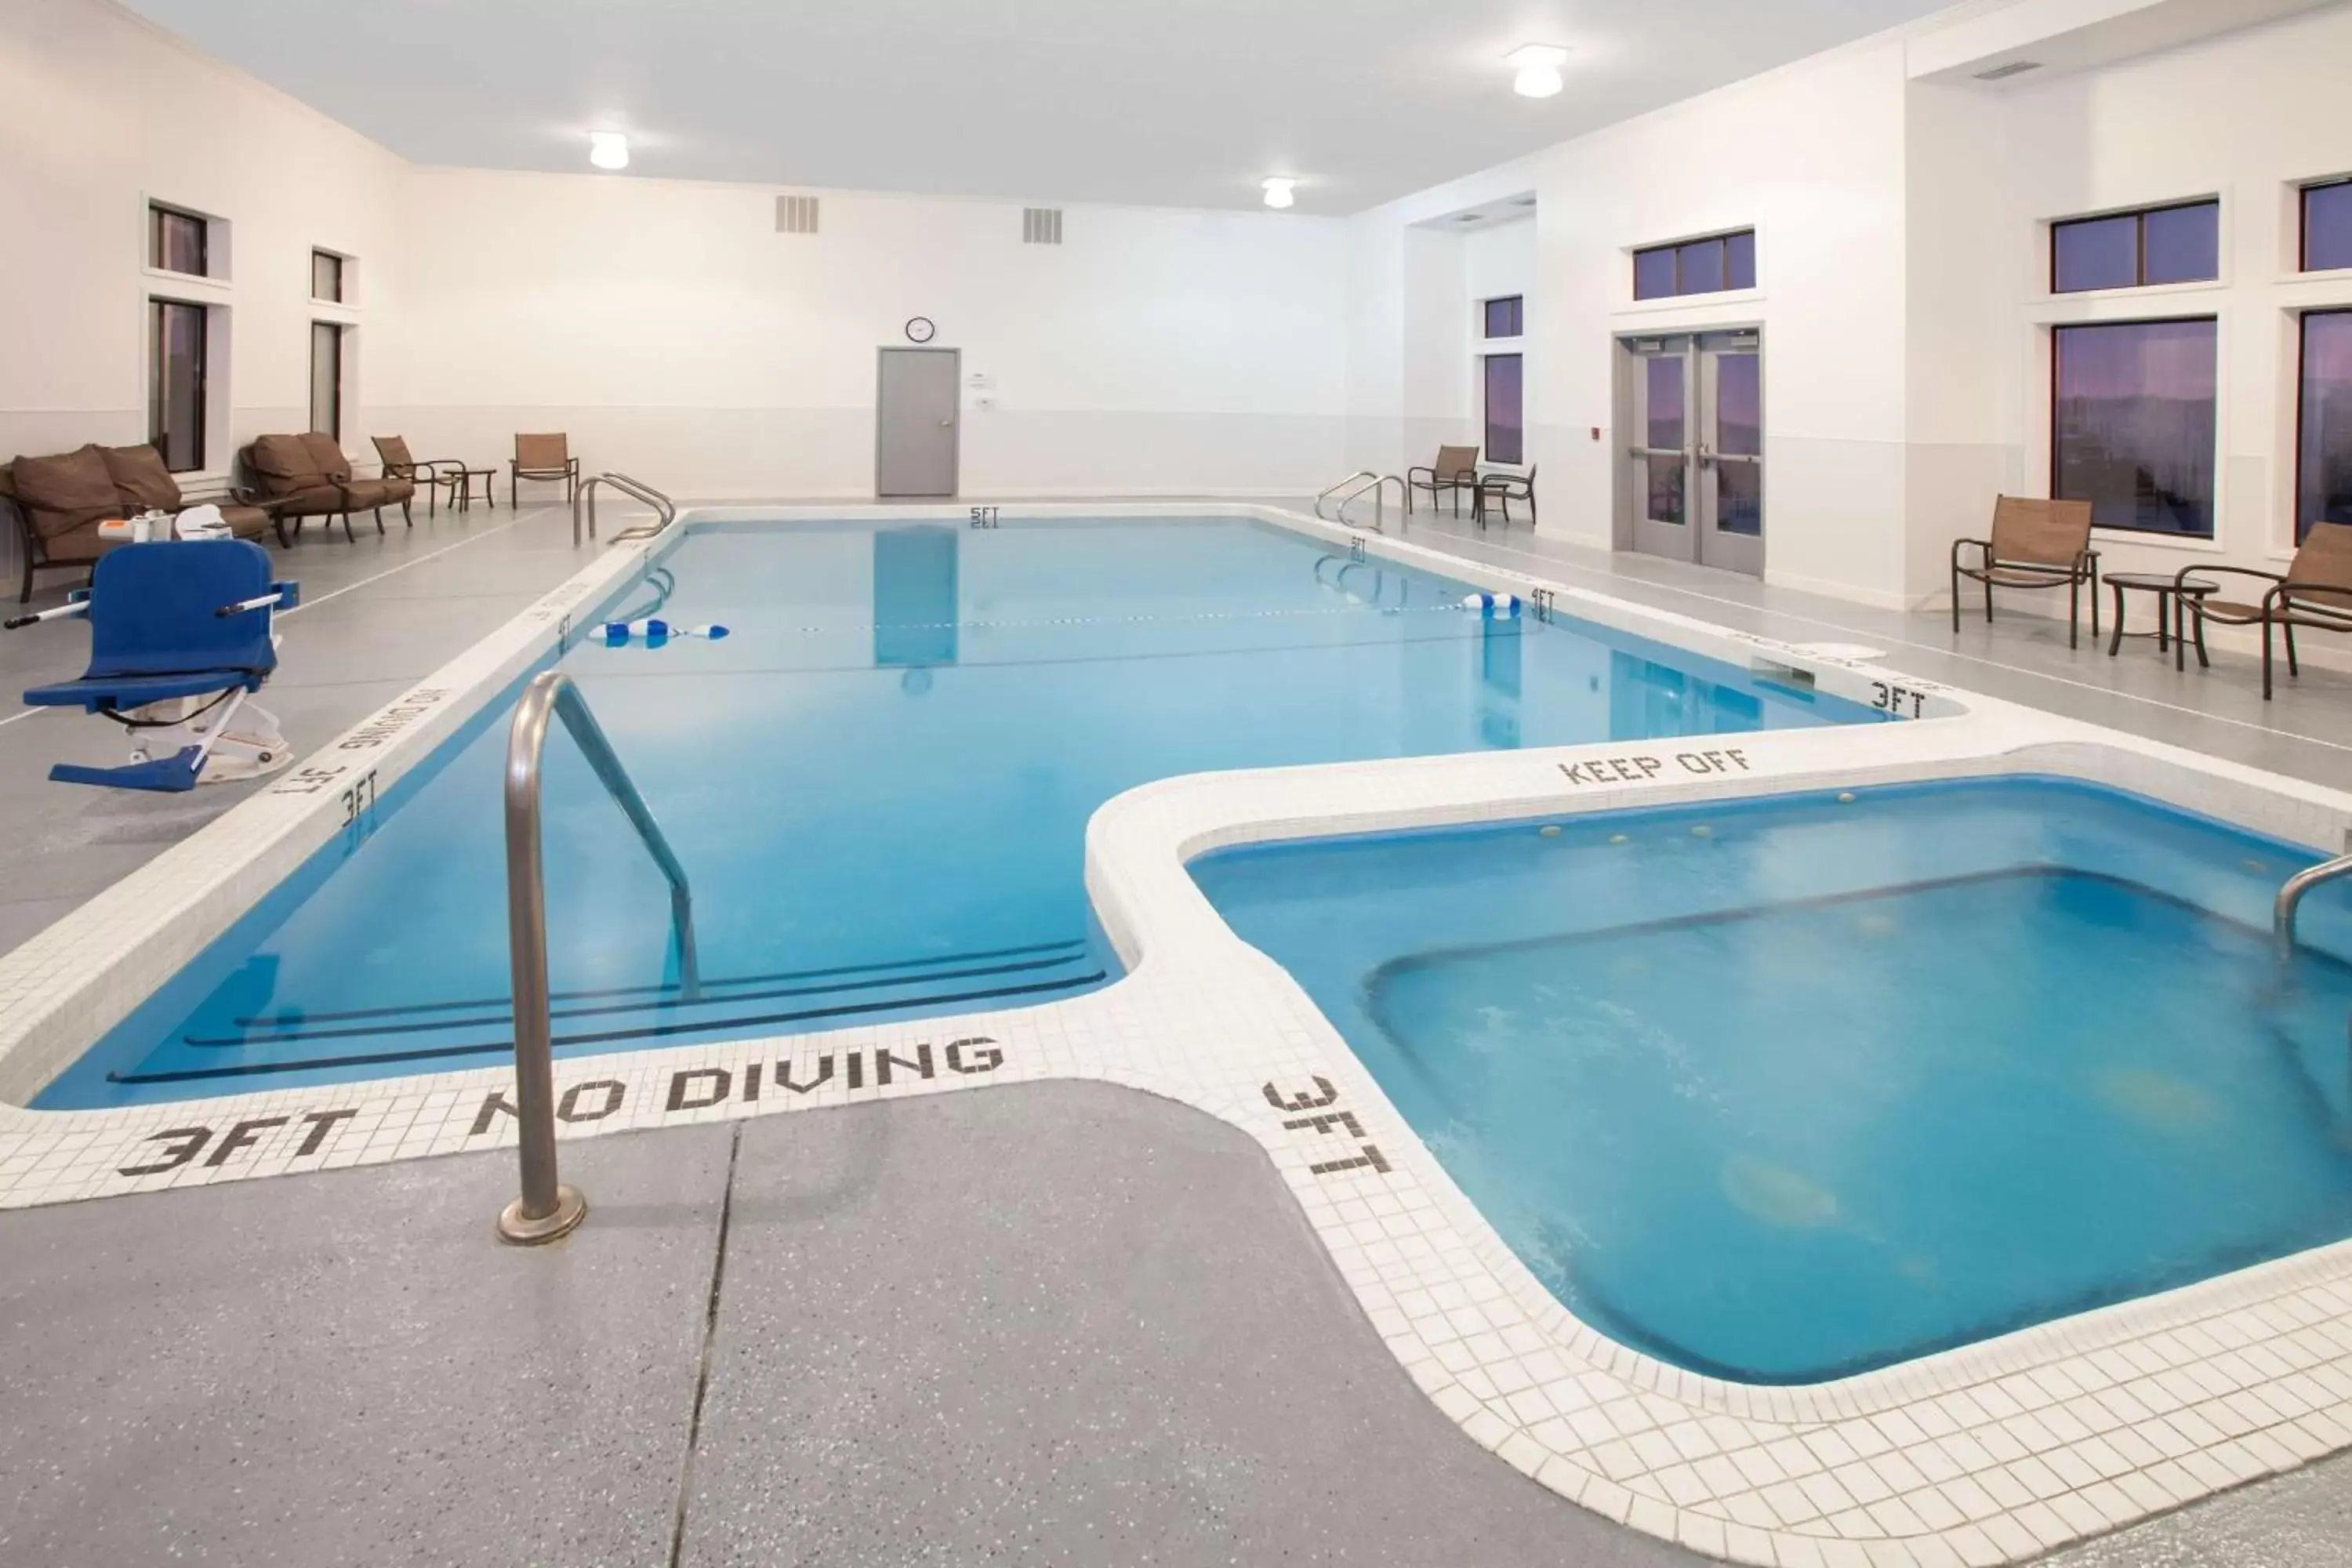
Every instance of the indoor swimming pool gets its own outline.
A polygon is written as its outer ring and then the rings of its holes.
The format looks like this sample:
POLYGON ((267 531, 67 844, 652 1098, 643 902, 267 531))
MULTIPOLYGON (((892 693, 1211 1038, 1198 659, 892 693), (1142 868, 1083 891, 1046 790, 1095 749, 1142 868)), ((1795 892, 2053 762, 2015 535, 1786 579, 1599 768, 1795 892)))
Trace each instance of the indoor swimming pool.
MULTIPOLYGON (((677 989, 664 883, 575 749, 560 735, 546 751, 546 865, 556 1050, 572 1055, 1001 1008, 1076 995, 1117 977, 1118 962, 1093 928, 1082 879, 1084 826, 1104 800, 1149 781, 1189 772, 1874 721, 1871 710, 1595 625, 1465 610, 1465 586, 1254 521, 993 521, 959 523, 698 524, 631 591, 575 620, 560 668, 575 679, 692 877, 703 991, 690 1002, 677 989), (584 630, 656 613, 674 626, 726 626, 729 637, 607 646, 584 630)), ((511 689, 431 758, 354 811, 351 826, 46 1088, 41 1108, 89 1108, 501 1063, 511 1050, 499 782, 511 689)))
POLYGON ((1799 1384, 1865 1371, 2352 1237, 2352 900, 2340 882, 2315 891, 2302 911, 2304 944, 2283 970, 2269 931, 2271 897, 2313 855, 2123 794, 2071 783, 2022 778, 1800 795, 1473 829, 1237 848, 1194 862, 1193 876, 1227 922, 1297 977, 1453 1178, 1548 1289, 1587 1324, 1679 1367, 1743 1382, 1799 1384))

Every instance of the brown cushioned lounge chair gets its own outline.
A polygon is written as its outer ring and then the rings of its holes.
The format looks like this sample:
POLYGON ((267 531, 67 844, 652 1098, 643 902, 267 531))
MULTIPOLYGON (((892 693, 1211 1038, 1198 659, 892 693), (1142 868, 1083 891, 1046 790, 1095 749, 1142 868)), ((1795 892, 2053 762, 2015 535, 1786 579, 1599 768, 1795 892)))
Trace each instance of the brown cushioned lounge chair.
POLYGON ((1956 540, 1950 556, 1953 630, 1958 631, 1960 581, 1965 577, 1984 584, 1985 618, 1991 622, 1994 588, 2041 589, 2068 586, 2070 647, 2079 646, 2081 589, 2090 588, 2091 628, 2095 640, 2099 631, 2098 553, 2089 546, 2093 510, 2090 501, 2002 497, 1997 499, 1990 540, 1956 540), (1978 560, 1963 563, 1963 551, 1976 550, 1978 560))
POLYGON ((296 435, 272 435, 257 437, 245 451, 244 460, 259 490, 280 519, 293 521, 297 533, 304 519, 341 517, 347 539, 354 537, 350 516, 353 510, 373 510, 379 532, 383 532, 382 506, 397 502, 413 527, 409 505, 415 490, 414 481, 404 478, 355 479, 348 459, 333 437, 313 432, 296 435))
POLYGON ((2203 595, 2180 596, 2193 625, 2200 665, 2209 664, 2203 637, 2206 621, 2263 627, 2263 699, 2272 700, 2273 686, 2273 627, 2283 631, 2290 677, 2299 675, 2294 633, 2299 628, 2352 634, 2352 525, 2315 521, 2284 574, 2258 569, 2221 565, 2199 565, 2181 569, 2175 583, 2187 584, 2215 575, 2238 575, 2273 584, 2257 602, 2235 601, 2203 595))
POLYGON ((516 491, 520 480, 561 482, 565 483, 567 502, 575 497, 580 468, 579 459, 568 454, 568 436, 562 433, 515 435, 515 456, 510 463, 509 505, 519 504, 516 491))
POLYGON ((152 445, 108 448, 91 443, 71 453, 22 458, 0 467, 0 495, 16 518, 24 569, 19 602, 28 602, 37 571, 87 570, 114 542, 99 538, 98 524, 154 509, 176 515, 198 504, 215 504, 236 537, 253 541, 269 532, 274 521, 268 510, 235 491, 219 498, 187 497, 152 445))
POLYGON ((1408 469, 1406 499, 1410 512, 1413 489, 1426 490, 1430 495, 1433 510, 1439 494, 1450 492, 1454 500, 1454 514, 1459 517, 1461 498, 1465 493, 1472 494, 1475 506, 1478 478, 1476 468, 1479 447, 1442 446, 1433 465, 1408 469))

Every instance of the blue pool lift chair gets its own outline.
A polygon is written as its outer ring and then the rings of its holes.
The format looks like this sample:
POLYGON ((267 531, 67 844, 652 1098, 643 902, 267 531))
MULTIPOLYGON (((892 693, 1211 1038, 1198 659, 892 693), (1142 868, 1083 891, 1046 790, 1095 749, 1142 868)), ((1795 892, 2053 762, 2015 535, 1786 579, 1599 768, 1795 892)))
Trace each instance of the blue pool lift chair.
POLYGON ((5 621, 7 629, 87 614, 91 632, 91 658, 83 677, 27 689, 23 700, 31 706, 79 707, 125 726, 134 738, 131 763, 111 769, 58 763, 48 774, 53 781, 166 792, 190 791, 199 783, 257 776, 281 768, 291 759, 275 717, 247 700, 266 683, 278 663, 271 612, 299 603, 299 584, 272 580, 269 557, 252 542, 234 539, 126 543, 99 558, 89 587, 58 608, 5 621))

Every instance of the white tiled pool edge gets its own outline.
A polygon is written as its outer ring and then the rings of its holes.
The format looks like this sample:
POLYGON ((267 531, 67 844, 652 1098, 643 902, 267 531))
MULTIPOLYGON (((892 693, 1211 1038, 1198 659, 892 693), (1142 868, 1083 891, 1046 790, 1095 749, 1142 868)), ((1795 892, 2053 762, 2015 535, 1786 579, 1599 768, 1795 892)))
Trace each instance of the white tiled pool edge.
MULTIPOLYGON (((1696 1377, 1606 1340, 1561 1310, 1454 1186, 1295 982, 1226 931, 1181 868, 1185 858, 1233 843, 2000 771, 2062 772, 2116 784, 2314 847, 2336 847, 2352 822, 2352 796, 1388 540, 1257 507, 1021 508, 1019 515, 1255 516, 1494 588, 1549 593, 1559 610, 1744 665, 1755 659, 1813 673, 1822 689, 1926 717, 1923 722, 1199 775, 1149 784, 1105 805, 1088 828, 1088 890, 1133 972, 1108 990, 1041 1007, 807 1036, 577 1058, 558 1065, 569 1137, 1053 1077, 1100 1079, 1169 1096, 1239 1125, 1266 1148, 1383 1339, 1431 1398, 1476 1440, 1557 1491, 1634 1528, 1738 1561, 1781 1564, 2011 1562, 2352 1445, 2352 1244, 2326 1248, 1864 1376, 1801 1389, 1757 1388, 1696 1377)), ((550 649, 572 608, 602 599, 643 567, 645 552, 614 552, 268 789, 0 963, 0 1096, 21 1100, 335 832, 366 830, 368 802, 550 649)), ((0 1111, 0 1207, 510 1145, 503 1068, 97 1112, 0 1111)), ((703 510, 696 521, 841 517, 829 509, 703 510)), ((964 519, 965 509, 899 508, 860 515, 964 519)))

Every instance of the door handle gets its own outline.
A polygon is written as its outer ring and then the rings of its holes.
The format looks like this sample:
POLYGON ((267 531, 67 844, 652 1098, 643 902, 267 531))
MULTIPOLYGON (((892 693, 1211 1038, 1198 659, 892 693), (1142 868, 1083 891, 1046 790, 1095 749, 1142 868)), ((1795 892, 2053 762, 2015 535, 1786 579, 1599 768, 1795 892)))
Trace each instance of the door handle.
POLYGON ((940 423, 940 426, 943 428, 951 427, 953 423, 952 419, 942 419, 940 423))

